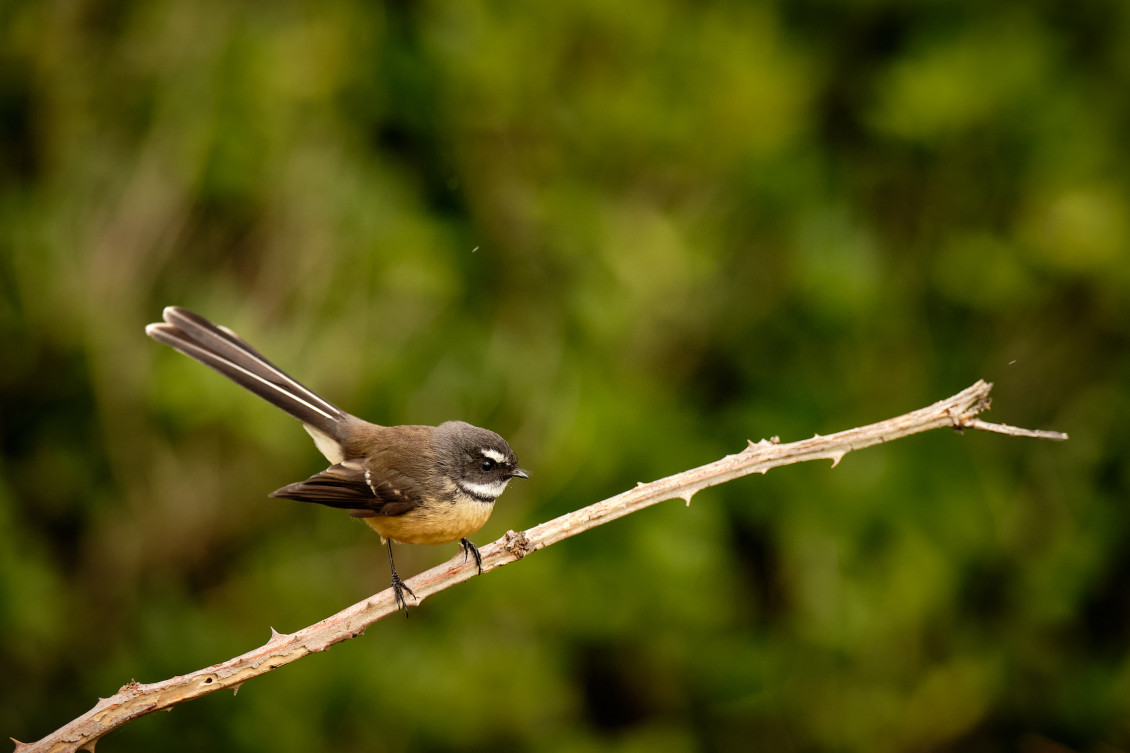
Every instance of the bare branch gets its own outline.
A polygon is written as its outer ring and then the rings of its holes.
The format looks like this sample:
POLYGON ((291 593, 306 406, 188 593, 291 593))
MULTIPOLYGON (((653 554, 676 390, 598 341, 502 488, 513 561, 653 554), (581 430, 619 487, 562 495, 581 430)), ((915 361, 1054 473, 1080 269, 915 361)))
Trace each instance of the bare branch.
POLYGON ((1013 436, 1035 438, 1056 441, 1066 441, 1068 437, 1067 433, 1043 430, 1033 430, 988 422, 978 419, 973 419, 965 425, 969 428, 1003 434, 1013 436))
MULTIPOLYGON (((826 458, 836 464, 849 452, 938 428, 971 429, 1060 441, 1068 437, 1057 432, 1028 430, 981 421, 975 416, 988 409, 991 384, 979 381, 958 394, 920 410, 866 426, 786 444, 764 439, 718 461, 649 483, 539 525, 524 532, 511 532, 481 549, 483 573, 523 558, 528 554, 602 524, 666 500, 678 498, 689 502, 696 492, 749 474, 766 472, 773 467, 826 458)), ((150 684, 130 682, 109 698, 101 699, 93 709, 36 743, 16 743, 16 753, 91 750, 100 737, 138 717, 226 688, 236 690, 245 681, 363 633, 369 625, 397 611, 392 589, 388 589, 292 634, 273 633, 265 645, 224 662, 191 673, 150 684)), ((408 584, 419 601, 474 576, 474 566, 458 555, 452 560, 409 579, 408 584)))

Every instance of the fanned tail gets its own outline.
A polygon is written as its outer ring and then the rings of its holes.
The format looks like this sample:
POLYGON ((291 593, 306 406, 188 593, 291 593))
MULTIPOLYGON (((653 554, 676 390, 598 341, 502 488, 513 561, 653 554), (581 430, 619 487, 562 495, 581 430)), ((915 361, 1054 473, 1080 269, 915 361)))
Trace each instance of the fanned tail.
POLYGON ((316 430, 339 444, 343 441, 342 431, 349 415, 313 392, 277 367, 231 330, 213 323, 201 316, 181 307, 169 306, 163 310, 164 323, 156 323, 146 326, 146 334, 215 370, 306 424, 308 428, 316 430))

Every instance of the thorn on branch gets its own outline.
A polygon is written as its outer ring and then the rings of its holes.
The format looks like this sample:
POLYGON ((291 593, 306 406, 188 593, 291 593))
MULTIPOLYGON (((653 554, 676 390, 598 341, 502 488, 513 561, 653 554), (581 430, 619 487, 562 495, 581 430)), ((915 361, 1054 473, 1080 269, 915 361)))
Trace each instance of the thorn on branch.
POLYGON ((270 628, 271 632, 270 637, 266 645, 270 646, 270 645, 284 642, 288 640, 292 637, 290 634, 285 634, 278 632, 273 626, 270 628))

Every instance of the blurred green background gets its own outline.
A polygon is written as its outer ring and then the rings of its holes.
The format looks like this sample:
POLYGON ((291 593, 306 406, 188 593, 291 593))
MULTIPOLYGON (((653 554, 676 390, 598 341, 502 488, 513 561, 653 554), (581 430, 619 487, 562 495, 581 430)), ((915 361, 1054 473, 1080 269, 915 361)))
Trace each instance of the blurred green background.
MULTIPOLYGON (((369 529, 330 510, 265 497, 325 465, 295 421, 142 333, 167 303, 185 305, 237 330, 282 366, 347 410, 381 423, 433 423, 458 416, 508 437, 533 479, 511 487, 476 542, 482 544, 633 486, 719 457, 767 435, 793 441, 912 411, 984 378, 995 382, 993 420, 1070 432, 1067 444, 941 431, 850 455, 833 472, 823 463, 781 469, 633 515, 454 589, 354 640, 226 692, 133 723, 99 743, 99 751, 800 751, 1130 750, 1130 389, 1130 5, 1123 0, 647 2, 510 3, 494 1, 367 3, 47 2, 9 1, 0 10, 0 437, 0 733, 31 741, 49 733, 132 679, 149 682, 202 668, 314 622, 389 585, 385 554, 369 529)), ((456 548, 400 547, 399 570, 408 576, 457 554, 456 548)))

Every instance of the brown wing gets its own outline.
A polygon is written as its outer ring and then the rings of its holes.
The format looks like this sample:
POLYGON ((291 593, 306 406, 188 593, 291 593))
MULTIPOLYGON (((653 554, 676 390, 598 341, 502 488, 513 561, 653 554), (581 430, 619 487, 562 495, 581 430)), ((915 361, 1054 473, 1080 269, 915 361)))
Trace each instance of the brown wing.
POLYGON ((422 498, 418 485, 409 478, 399 474, 378 479, 354 462, 348 461, 343 464, 336 464, 302 482, 292 484, 270 493, 270 497, 291 499, 349 510, 354 517, 391 516, 404 514, 417 507, 422 498))

